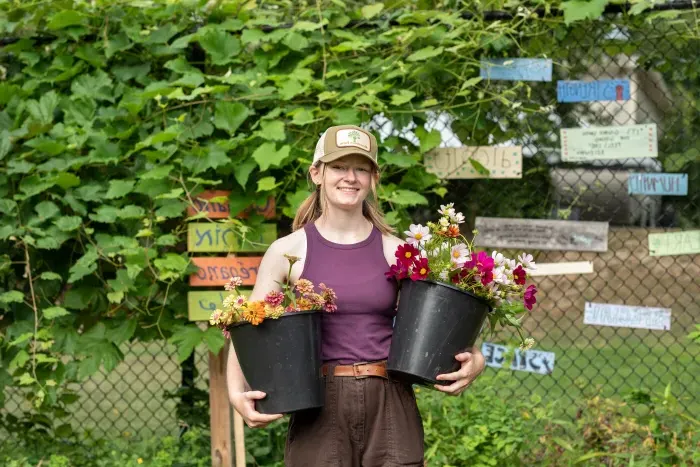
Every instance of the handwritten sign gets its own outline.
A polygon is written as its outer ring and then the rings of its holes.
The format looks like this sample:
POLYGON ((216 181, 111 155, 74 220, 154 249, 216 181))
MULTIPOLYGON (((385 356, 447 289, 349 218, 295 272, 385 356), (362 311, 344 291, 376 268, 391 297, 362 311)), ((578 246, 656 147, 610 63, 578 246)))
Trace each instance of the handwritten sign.
POLYGON ((480 146, 476 147, 439 148, 425 154, 424 163, 427 171, 434 174, 443 179, 507 178, 522 178, 522 146, 505 147, 480 146), (489 170, 489 175, 479 173, 469 160, 475 160, 489 170))
POLYGON ((557 98, 558 102, 568 103, 602 101, 624 101, 630 99, 630 84, 629 80, 600 80, 596 81, 557 81, 557 98))
MULTIPOLYGON (((549 352, 531 349, 523 352, 519 349, 515 349, 510 364, 510 369, 547 375, 552 373, 554 369, 555 355, 553 352, 549 352)), ((486 365, 495 368, 502 368, 506 362, 504 357, 508 352, 508 347, 483 341, 481 349, 486 361, 486 365)))
POLYGON ((700 253, 700 230, 687 231, 663 233, 651 233, 648 235, 649 249, 650 256, 664 256, 677 255, 696 254, 700 253))
MULTIPOLYGON (((223 305, 223 301, 231 292, 223 290, 219 291, 192 291, 188 292, 188 317, 189 321, 209 321, 212 312, 217 309, 221 309, 223 305)), ((250 296, 252 289, 240 289, 241 293, 246 296, 250 296)))
POLYGON ((685 196, 688 192, 688 174, 664 173, 631 173, 628 178, 628 194, 651 195, 670 195, 685 196))
POLYGON ((657 146, 657 129, 656 124, 643 124, 639 125, 560 129, 561 155, 562 161, 584 161, 610 159, 619 159, 649 157, 654 158, 658 157, 657 146))
MULTIPOLYGON (((187 209, 188 216, 192 216, 200 212, 207 212, 207 217, 213 219, 230 217, 230 208, 228 198, 231 192, 223 190, 210 190, 202 193, 194 199, 194 206, 190 205, 187 209), (209 201, 213 199, 217 200, 215 202, 209 201)), ((274 197, 269 197, 265 206, 255 208, 256 213, 268 219, 274 218, 276 214, 276 206, 274 197)), ((250 207, 237 215, 238 218, 244 219, 249 216, 250 207)))
POLYGON ((529 219, 476 217, 475 227, 479 232, 475 239, 475 244, 484 247, 494 247, 531 250, 592 251, 607 252, 608 234, 608 222, 589 222, 529 219))
POLYGON ((584 324, 591 325, 659 330, 670 330, 671 310, 666 308, 655 308, 649 307, 608 304, 586 302, 584 316, 584 324))
POLYGON ((494 80, 519 81, 552 81, 552 61, 549 59, 508 58, 504 59, 481 59, 480 76, 485 79, 494 80))
POLYGON ((188 251, 193 252, 264 252, 268 247, 277 237, 275 224, 263 224, 259 232, 255 235, 248 234, 244 241, 239 232, 229 224, 208 222, 198 223, 188 223, 188 251))
POLYGON ((258 270, 262 257, 197 257, 191 258, 194 265, 199 268, 197 273, 190 275, 189 282, 190 286, 223 286, 233 277, 237 276, 241 278, 244 285, 254 285, 257 277, 258 270))
POLYGON ((536 270, 530 272, 530 276, 546 276, 572 274, 589 274, 594 272, 593 267, 593 263, 590 261, 581 261, 579 262, 542 263, 536 263, 536 270))

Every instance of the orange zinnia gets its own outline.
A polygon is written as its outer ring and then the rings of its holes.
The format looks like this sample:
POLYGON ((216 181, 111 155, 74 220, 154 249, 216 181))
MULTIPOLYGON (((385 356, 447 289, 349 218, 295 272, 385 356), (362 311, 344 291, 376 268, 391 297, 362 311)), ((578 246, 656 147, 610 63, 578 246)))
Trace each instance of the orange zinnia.
POLYGON ((256 301, 252 302, 249 302, 247 307, 243 314, 243 318, 250 323, 255 326, 260 324, 264 320, 265 316, 265 305, 264 301, 256 301))
POLYGON ((448 237, 457 238, 460 234, 460 233, 458 225, 454 224, 453 224, 449 226, 445 235, 448 237))

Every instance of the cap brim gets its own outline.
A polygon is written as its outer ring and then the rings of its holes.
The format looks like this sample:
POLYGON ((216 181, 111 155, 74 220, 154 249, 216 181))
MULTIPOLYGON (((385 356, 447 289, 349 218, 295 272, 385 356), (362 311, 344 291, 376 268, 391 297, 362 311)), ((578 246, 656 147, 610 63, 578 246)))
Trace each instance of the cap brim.
POLYGON ((368 152, 363 151, 356 148, 343 148, 326 155, 320 158, 319 161, 326 163, 334 161, 342 157, 350 155, 359 155, 363 156, 373 163, 374 168, 378 168, 378 164, 372 157, 368 152))

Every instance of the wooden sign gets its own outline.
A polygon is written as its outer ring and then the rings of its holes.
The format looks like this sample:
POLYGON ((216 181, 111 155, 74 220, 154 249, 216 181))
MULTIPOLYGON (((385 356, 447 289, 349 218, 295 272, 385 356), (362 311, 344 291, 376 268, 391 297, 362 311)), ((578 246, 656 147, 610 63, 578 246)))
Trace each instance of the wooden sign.
MULTIPOLYGON (((513 354, 509 369, 547 375, 552 373, 554 368, 555 356, 553 352, 542 351, 533 349, 522 351, 516 348, 513 354)), ((481 351, 484 356, 486 365, 490 367, 501 368, 506 364, 505 356, 508 352, 508 347, 487 342, 482 342, 481 351)))
MULTIPOLYGON (((187 296, 188 302, 188 317, 190 321, 209 321, 211 314, 217 309, 221 309, 223 305, 223 301, 231 292, 223 290, 217 291, 189 291, 187 296)), ((239 289, 244 296, 249 296, 253 289, 239 289)))
POLYGON ((190 275, 189 282, 190 286, 223 286, 233 277, 239 276, 243 280, 243 285, 250 286, 254 285, 257 278, 258 270, 262 257, 196 257, 191 259, 194 265, 199 268, 197 273, 190 275))
MULTIPOLYGON (((231 192, 224 190, 210 190, 199 194, 194 200, 194 206, 190 205, 187 209, 188 216, 192 216, 200 212, 207 212, 207 217, 213 219, 230 217, 230 210, 228 198, 231 192), (216 198, 226 198, 224 199, 219 199, 215 202, 209 201, 216 198)), ((256 213, 263 216, 267 219, 275 218, 276 212, 276 205, 274 197, 269 197, 265 206, 255 208, 256 213)), ((243 219, 248 217, 250 209, 247 209, 237 215, 237 217, 243 219)))
POLYGON ((557 81, 557 101, 565 103, 603 101, 625 101, 630 99, 630 82, 626 79, 617 79, 613 80, 583 81, 557 81))
POLYGON ((480 76, 485 79, 494 80, 519 81, 552 81, 552 59, 512 58, 505 58, 503 59, 481 59, 480 76))
POLYGON ((649 195, 668 195, 685 196, 688 192, 688 174, 668 173, 630 173, 628 179, 628 194, 649 195))
POLYGON ((658 157, 657 146, 657 129, 656 124, 643 124, 637 125, 602 127, 560 129, 561 153, 562 161, 569 162, 614 159, 640 158, 647 157, 654 158, 658 157))
POLYGON ((536 263, 536 270, 530 271, 529 275, 534 276, 546 276, 572 274, 585 274, 594 273, 592 261, 581 261, 579 262, 542 263, 536 263))
POLYGON ((649 249, 650 256, 662 256, 677 255, 696 254, 700 253, 700 230, 685 231, 664 233, 651 233, 648 235, 649 249))
POLYGON ((188 251, 193 252, 264 252, 277 237, 276 224, 263 224, 260 232, 256 235, 248 234, 244 242, 238 231, 233 227, 225 223, 206 222, 196 223, 188 223, 188 251))
POLYGON ((670 330, 671 309, 663 308, 654 308, 650 307, 595 303, 586 302, 584 316, 584 324, 591 325, 659 330, 670 330))
POLYGON ((608 231, 608 222, 591 222, 506 218, 497 218, 477 217, 475 224, 478 234, 475 239, 475 245, 486 247, 494 247, 511 249, 536 250, 585 251, 595 251, 602 252, 607 251, 608 231))
POLYGON ((516 146, 504 147, 486 146, 476 147, 444 148, 438 148, 431 151, 424 156, 424 162, 427 172, 433 173, 442 179, 458 179, 499 178, 503 179, 516 178, 522 178, 522 146, 516 146), (475 160, 489 170, 489 175, 479 173, 469 160, 475 160))

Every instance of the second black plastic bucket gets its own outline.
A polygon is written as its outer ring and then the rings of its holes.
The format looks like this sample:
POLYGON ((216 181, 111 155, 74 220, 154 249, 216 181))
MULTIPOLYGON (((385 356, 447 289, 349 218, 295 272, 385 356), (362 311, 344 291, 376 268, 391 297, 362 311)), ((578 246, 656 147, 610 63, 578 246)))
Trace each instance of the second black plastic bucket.
POLYGON ((256 410, 261 413, 268 414, 288 413, 310 408, 322 407, 324 402, 324 383, 321 373, 321 312, 294 312, 284 314, 278 319, 266 319, 260 324, 256 326, 246 323, 230 327, 231 337, 242 371, 251 389, 266 392, 266 398, 256 401, 256 410))
POLYGON ((387 369, 392 379, 414 384, 429 385, 436 384, 447 385, 451 383, 444 380, 436 380, 437 375, 457 371, 461 366, 454 356, 473 346, 490 311, 489 305, 484 301, 453 286, 428 280, 415 281, 404 280, 401 287, 399 303, 387 365, 387 369))

